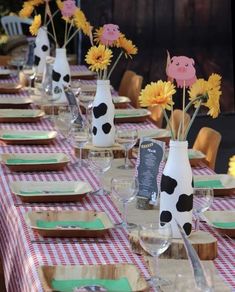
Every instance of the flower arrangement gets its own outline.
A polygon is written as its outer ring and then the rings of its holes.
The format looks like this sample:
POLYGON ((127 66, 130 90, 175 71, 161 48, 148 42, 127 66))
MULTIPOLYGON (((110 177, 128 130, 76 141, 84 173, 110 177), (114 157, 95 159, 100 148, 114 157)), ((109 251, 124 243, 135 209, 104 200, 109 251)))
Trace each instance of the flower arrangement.
POLYGON ((34 20, 31 26, 30 25, 30 30, 31 34, 36 36, 40 27, 46 27, 50 22, 52 26, 52 33, 48 32, 54 41, 55 41, 56 47, 59 47, 55 27, 53 20, 54 16, 60 11, 62 16, 62 18, 65 22, 65 26, 64 41, 62 47, 65 48, 68 43, 69 43, 79 30, 82 30, 84 34, 90 36, 92 28, 81 9, 75 5, 75 0, 67 0, 63 1, 59 0, 56 1, 58 9, 52 14, 50 4, 50 0, 29 0, 23 3, 23 7, 19 13, 19 17, 29 17, 35 12, 34 20), (41 14, 36 14, 35 8, 43 4, 45 8, 44 11, 44 19, 42 24, 42 18, 41 14), (75 28, 75 30, 72 29, 75 28))
POLYGON ((98 76, 98 79, 109 79, 114 69, 118 63, 123 54, 124 54, 126 58, 136 55, 138 50, 131 40, 128 40, 125 35, 120 32, 118 25, 112 24, 105 24, 105 25, 97 29, 94 34, 94 41, 96 45, 93 44, 93 38, 91 38, 92 47, 89 50, 86 55, 85 60, 88 65, 90 70, 96 72, 98 76), (112 62, 113 56, 113 51, 111 51, 115 49, 120 49, 120 52, 117 57, 115 61, 112 62))
POLYGON ((144 107, 156 105, 160 105, 162 107, 164 115, 171 132, 171 136, 172 140, 177 140, 182 141, 186 140, 189 131, 201 106, 205 106, 210 110, 206 113, 216 119, 220 111, 220 106, 219 101, 221 94, 221 76, 217 74, 211 74, 208 80, 200 79, 196 79, 195 70, 193 67, 194 63, 193 59, 182 57, 173 57, 170 63, 168 60, 167 69, 168 81, 164 81, 160 80, 156 82, 152 82, 145 87, 141 92, 139 99, 140 101, 140 105, 144 107), (177 86, 183 88, 183 113, 186 113, 193 105, 195 109, 189 124, 185 130, 184 125, 184 114, 182 114, 182 119, 179 126, 178 133, 174 133, 172 125, 165 110, 173 111, 174 107, 173 96, 176 92, 176 87, 173 83, 174 78, 176 80, 177 86), (185 104, 185 90, 188 86, 189 102, 186 106, 185 104))

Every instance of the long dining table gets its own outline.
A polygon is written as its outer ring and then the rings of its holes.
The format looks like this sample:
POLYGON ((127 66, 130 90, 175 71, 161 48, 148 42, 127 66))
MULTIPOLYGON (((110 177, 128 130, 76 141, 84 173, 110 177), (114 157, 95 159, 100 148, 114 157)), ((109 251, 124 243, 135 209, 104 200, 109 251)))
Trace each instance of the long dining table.
MULTIPOLYGON (((113 228, 101 239, 94 240, 88 238, 84 240, 74 239, 61 239, 57 238, 46 242, 28 226, 25 220, 25 215, 28 211, 57 210, 89 210, 104 211, 111 219, 114 224, 122 222, 120 212, 108 192, 104 196, 88 195, 79 203, 56 203, 47 205, 42 203, 24 203, 10 191, 10 183, 14 181, 74 181, 83 180, 88 182, 94 190, 99 189, 99 179, 93 170, 84 167, 80 168, 72 166, 76 159, 73 148, 69 142, 58 135, 54 143, 47 145, 7 145, 0 141, 0 154, 7 153, 64 153, 70 158, 70 162, 63 171, 15 172, 10 171, 5 165, 1 164, 0 171, 0 248, 6 288, 10 292, 44 291, 38 273, 38 267, 42 266, 65 265, 109 264, 120 263, 131 263, 136 265, 146 279, 150 276, 145 262, 142 257, 134 253, 130 248, 127 231, 122 228, 113 228)), ((201 229, 210 233, 218 240, 218 257, 213 261, 217 271, 232 291, 235 291, 235 247, 234 240, 220 235, 206 223, 201 223, 201 229)), ((25 130, 52 130, 53 126, 49 119, 44 118, 36 123, 1 123, 0 129, 25 130)), ((235 196, 230 196, 215 198, 211 210, 235 210, 235 196)), ((157 127, 147 120, 141 123, 124 123, 116 126, 120 128, 129 129, 134 127, 138 129, 151 129, 157 127)), ((204 165, 191 168, 194 174, 214 174, 214 171, 204 165)), ((27 90, 23 90, 14 96, 28 96, 27 90)), ((75 66, 72 70, 86 70, 81 66, 75 66)), ((95 81, 82 81, 86 83, 92 83, 95 81)), ((9 99, 13 96, 7 95, 9 99)))

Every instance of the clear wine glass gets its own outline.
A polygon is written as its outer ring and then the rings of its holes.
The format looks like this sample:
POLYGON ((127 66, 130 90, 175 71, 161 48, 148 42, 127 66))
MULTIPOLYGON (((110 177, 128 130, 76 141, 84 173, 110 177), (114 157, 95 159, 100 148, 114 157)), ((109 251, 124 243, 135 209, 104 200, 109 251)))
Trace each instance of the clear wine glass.
POLYGON ((22 71, 26 77, 29 81, 29 93, 32 94, 32 84, 34 77, 35 79, 36 71, 34 65, 24 64, 26 65, 23 65, 22 71))
POLYGON ((82 159, 82 149, 89 139, 89 130, 86 126, 82 127, 80 127, 80 125, 73 124, 72 127, 72 145, 75 147, 79 148, 79 158, 75 164, 73 165, 75 166, 82 167, 86 167, 87 165, 82 159))
POLYGON ((138 131, 135 129, 130 130, 124 129, 118 129, 116 133, 116 142, 121 145, 124 149, 125 151, 125 164, 120 166, 119 167, 119 168, 124 169, 131 169, 135 167, 131 165, 128 158, 128 152, 136 143, 138 139, 138 131))
POLYGON ((100 195, 104 195, 104 189, 102 183, 102 177, 104 173, 110 169, 113 159, 113 152, 110 150, 104 149, 106 150, 90 150, 88 154, 88 158, 90 163, 90 167, 94 169, 99 177, 100 181, 100 188, 97 192, 96 190, 96 194, 100 195))
POLYGON ((195 222, 195 231, 198 231, 199 229, 200 217, 203 212, 209 209, 209 208, 213 201, 214 196, 214 192, 212 188, 194 188, 193 197, 193 214, 194 214, 196 219, 195 222))
POLYGON ((172 231, 171 224, 159 220, 155 220, 157 221, 147 223, 143 223, 143 224, 139 226, 139 240, 141 247, 151 255, 154 259, 153 271, 151 279, 151 283, 153 287, 160 287, 164 285, 168 285, 171 284, 169 280, 161 278, 159 275, 159 256, 167 250, 171 243, 172 239, 172 231))
POLYGON ((58 106, 57 109, 57 115, 54 116, 54 124, 55 128, 64 138, 66 141, 70 136, 71 131, 72 127, 72 124, 75 119, 74 114, 73 116, 73 111, 70 110, 72 109, 65 105, 61 106, 58 106))
POLYGON ((136 225, 132 223, 128 223, 127 220, 127 204, 135 199, 139 189, 139 185, 138 181, 135 177, 131 176, 119 176, 121 177, 116 177, 111 179, 111 192, 112 196, 123 204, 123 213, 122 215, 123 221, 121 225, 125 228, 128 229, 135 227, 136 225))

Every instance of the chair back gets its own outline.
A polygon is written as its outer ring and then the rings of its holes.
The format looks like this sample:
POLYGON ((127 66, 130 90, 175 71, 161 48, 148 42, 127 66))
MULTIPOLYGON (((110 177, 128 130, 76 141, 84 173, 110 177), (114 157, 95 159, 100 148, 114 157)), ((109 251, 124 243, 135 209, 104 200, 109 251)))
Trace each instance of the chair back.
POLYGON ((217 156, 218 149, 221 141, 221 134, 217 131, 211 128, 207 127, 202 127, 204 128, 201 128, 197 136, 193 145, 193 149, 198 150, 205 154, 206 158, 205 159, 209 167, 214 170, 217 156))
POLYGON ((22 35, 23 34, 22 27, 22 23, 24 23, 30 25, 32 24, 32 20, 30 19, 24 18, 26 19, 21 18, 17 16, 5 16, 1 18, 1 23, 4 29, 6 34, 10 36, 18 35, 22 35))
MULTIPOLYGON (((179 109, 175 109, 172 114, 170 118, 170 122, 172 129, 176 136, 177 139, 178 137, 178 132, 183 115, 183 111, 179 109)), ((186 130, 188 125, 189 125, 191 119, 189 114, 188 113, 184 113, 184 134, 186 130)), ((167 125, 167 129, 169 130, 170 129, 169 125, 167 125)))
POLYGON ((149 106, 148 109, 151 113, 150 116, 150 118, 155 125, 159 128, 162 128, 163 118, 163 111, 161 106, 159 105, 152 105, 154 106, 149 106))
POLYGON ((137 75, 136 74, 135 72, 130 70, 126 70, 124 73, 122 78, 120 84, 118 91, 119 96, 127 96, 128 94, 130 82, 133 76, 137 75))
POLYGON ((230 157, 229 161, 228 174, 234 176, 235 178, 235 155, 231 156, 233 157, 230 157))
POLYGON ((143 77, 139 75, 136 75, 132 77, 129 85, 128 95, 126 95, 130 98, 131 102, 131 105, 136 108, 138 108, 140 107, 139 100, 140 92, 142 87, 143 77))

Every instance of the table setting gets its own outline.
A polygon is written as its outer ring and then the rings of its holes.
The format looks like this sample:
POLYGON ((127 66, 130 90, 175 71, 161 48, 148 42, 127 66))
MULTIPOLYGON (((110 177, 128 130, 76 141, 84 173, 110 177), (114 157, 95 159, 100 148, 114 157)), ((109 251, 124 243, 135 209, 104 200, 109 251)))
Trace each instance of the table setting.
MULTIPOLYGON (((235 289, 234 258, 235 216, 234 177, 224 174, 217 174, 204 163, 205 154, 188 148, 187 135, 201 105, 208 107, 208 114, 215 118, 219 114, 218 99, 216 105, 210 103, 212 92, 220 94, 221 77, 214 73, 206 80, 196 79, 194 63, 189 63, 190 75, 181 76, 182 72, 175 72, 175 61, 181 62, 178 57, 168 58, 166 72, 170 81, 160 81, 150 83, 142 90, 139 98, 142 108, 132 108, 129 97, 119 96, 110 83, 110 77, 121 57, 133 58, 139 49, 113 24, 106 24, 92 32, 91 27, 81 9, 76 6, 74 1, 66 0, 57 4, 66 27, 65 38, 62 47, 57 46, 50 83, 45 84, 42 74, 48 60, 49 43, 45 20, 53 21, 49 2, 43 3, 45 14, 44 25, 40 14, 35 16, 30 31, 36 38, 35 56, 38 63, 27 67, 23 62, 18 69, 28 78, 29 88, 19 84, 19 77, 12 78, 9 69, 1 69, 0 73, 4 78, 0 80, 0 174, 0 227, 2 235, 0 243, 4 273, 8 291, 172 291, 184 291, 183 283, 193 279, 193 283, 188 284, 192 291, 231 291, 235 289), (173 80, 182 88, 184 101, 187 87, 190 100, 188 105, 184 104, 183 111, 187 112, 190 106, 195 107, 189 127, 184 126, 184 117, 176 134, 166 112, 174 110, 172 96, 177 92, 173 80), (66 46, 74 36, 73 26, 91 39, 91 46, 85 57, 86 65, 69 66, 66 56, 66 46), (150 112, 146 107, 158 104, 162 107, 170 129, 160 129, 149 120, 150 112), (83 26, 77 21, 82 12, 83 26), (120 52, 114 59, 113 48, 120 52), (200 82, 204 84, 205 92, 201 92, 200 82), (41 81, 33 83, 39 75, 41 81)), ((20 15, 29 15, 24 5, 20 15)), ((50 36, 57 43, 56 31, 50 36)))

